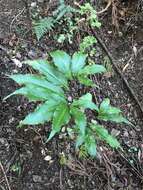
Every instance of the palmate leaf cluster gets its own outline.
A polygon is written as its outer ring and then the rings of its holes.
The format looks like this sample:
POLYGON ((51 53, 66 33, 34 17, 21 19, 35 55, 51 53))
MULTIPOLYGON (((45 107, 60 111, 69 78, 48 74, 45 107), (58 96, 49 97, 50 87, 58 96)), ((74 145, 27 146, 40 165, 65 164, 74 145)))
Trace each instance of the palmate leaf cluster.
POLYGON ((63 126, 67 125, 67 131, 73 130, 76 148, 82 147, 83 145, 89 155, 94 156, 96 155, 96 141, 97 137, 102 140, 109 144, 112 148, 119 148, 120 144, 115 138, 111 136, 105 128, 96 122, 87 121, 87 117, 85 111, 88 109, 92 110, 97 116, 97 120, 112 121, 119 123, 122 122, 129 123, 122 115, 121 110, 110 105, 109 99, 104 99, 100 105, 96 105, 92 100, 92 95, 89 93, 85 94, 78 99, 74 99, 69 102, 66 95, 70 90, 69 81, 74 79, 79 80, 82 84, 90 86, 94 86, 94 84, 88 77, 91 75, 105 72, 106 70, 104 66, 95 64, 90 66, 86 64, 86 55, 80 52, 76 52, 71 56, 66 53, 67 52, 57 50, 50 54, 52 58, 52 63, 46 60, 38 59, 40 60, 26 61, 25 63, 32 67, 35 70, 39 72, 36 74, 18 74, 12 75, 9 77, 18 83, 23 86, 5 98, 5 100, 12 95, 23 95, 29 99, 29 101, 37 101, 39 104, 35 110, 31 113, 26 116, 24 120, 20 122, 20 125, 34 125, 43 124, 46 122, 50 122, 51 126, 51 131, 47 141, 49 141, 57 132, 58 134, 63 126))

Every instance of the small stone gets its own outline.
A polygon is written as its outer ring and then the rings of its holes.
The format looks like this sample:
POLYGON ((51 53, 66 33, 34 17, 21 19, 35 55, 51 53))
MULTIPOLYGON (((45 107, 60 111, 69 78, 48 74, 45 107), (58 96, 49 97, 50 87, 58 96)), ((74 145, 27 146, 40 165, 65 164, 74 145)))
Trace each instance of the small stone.
POLYGON ((108 34, 112 34, 112 31, 108 31, 108 34))
POLYGON ((120 134, 120 131, 115 129, 112 129, 111 134, 116 137, 117 136, 120 134))
POLYGON ((37 55, 35 51, 33 50, 31 50, 28 52, 28 56, 31 58, 35 58, 37 55))
POLYGON ((49 155, 48 155, 43 159, 46 161, 51 161, 52 157, 49 155))
POLYGON ((16 54, 16 58, 21 59, 22 56, 21 55, 18 51, 16 54))
POLYGON ((33 8, 37 6, 37 3, 36 2, 32 2, 31 5, 32 9, 33 8))
POLYGON ((124 137, 129 137, 129 134, 126 130, 124 133, 124 137))
POLYGON ((14 73, 18 73, 18 70, 14 69, 13 72, 14 73))
POLYGON ((42 181, 42 177, 37 175, 33 175, 32 178, 33 176, 33 181, 36 182, 37 182, 41 183, 42 181))
POLYGON ((4 138, 0 138, 0 144, 4 145, 6 141, 6 139, 4 138))
POLYGON ((39 3, 43 3, 45 1, 43 0, 38 0, 39 3))
POLYGON ((68 96, 68 101, 71 102, 72 102, 72 97, 70 96, 68 96))
POLYGON ((45 156, 45 150, 43 148, 41 151, 41 154, 45 156))
POLYGON ((61 128, 63 129, 60 131, 64 133, 66 129, 67 128, 63 127, 61 128))
POLYGON ((17 60, 19 59, 13 58, 12 60, 17 67, 21 68, 22 66, 22 65, 21 61, 17 60))
POLYGON ((13 117, 9 120, 9 124, 10 124, 14 121, 14 117, 13 117))

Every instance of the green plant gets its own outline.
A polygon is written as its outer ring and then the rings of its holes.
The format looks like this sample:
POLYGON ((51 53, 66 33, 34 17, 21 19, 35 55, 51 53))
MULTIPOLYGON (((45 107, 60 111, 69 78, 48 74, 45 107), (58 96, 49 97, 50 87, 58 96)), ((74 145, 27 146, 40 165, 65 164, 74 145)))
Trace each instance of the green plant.
POLYGON ((59 20, 59 24, 63 24, 63 22, 65 23, 63 28, 62 29, 61 33, 58 37, 57 39, 58 43, 64 43, 62 42, 67 41, 71 44, 73 43, 73 39, 75 34, 78 30, 78 27, 76 22, 74 18, 70 16, 68 17, 64 17, 60 22, 59 20))
POLYGON ((113 70, 111 62, 108 56, 104 56, 103 60, 103 64, 107 71, 107 73, 105 75, 109 77, 113 76, 114 74, 114 70, 113 70))
POLYGON ((35 21, 35 20, 33 21, 34 31, 38 40, 40 40, 43 36, 46 33, 50 30, 52 30, 53 26, 54 28, 57 23, 58 25, 59 20, 66 15, 70 13, 76 12, 76 10, 69 5, 66 5, 64 0, 60 0, 59 2, 60 4, 57 8, 53 13, 53 16, 51 17, 46 17, 35 21))
POLYGON ((21 173, 21 168, 22 170, 20 163, 21 162, 16 162, 16 163, 12 165, 10 170, 14 172, 18 173, 19 177, 21 173))
POLYGON ((44 18, 37 21, 33 21, 34 29, 37 39, 40 40, 40 39, 47 31, 51 30, 54 26, 54 22, 55 22, 53 18, 51 17, 46 17, 48 18, 44 18))
POLYGON ((105 72, 106 70, 104 66, 95 64, 86 66, 86 55, 80 52, 75 52, 72 57, 65 52, 58 50, 50 53, 54 63, 50 63, 46 60, 40 60, 28 61, 24 62, 40 73, 36 74, 20 74, 12 75, 9 77, 19 84, 23 86, 5 98, 5 100, 12 95, 16 95, 18 94, 26 96, 30 101, 37 101, 42 103, 37 106, 34 112, 26 116, 24 120, 20 122, 20 126, 27 125, 33 125, 42 124, 46 122, 51 122, 51 131, 49 136, 47 142, 57 133, 59 133, 62 127, 63 126, 67 125, 67 131, 75 137, 76 145, 77 149, 82 146, 87 153, 92 156, 96 156, 96 143, 97 137, 102 140, 108 143, 111 147, 115 148, 119 148, 120 146, 119 142, 113 137, 112 137, 104 127, 98 124, 99 120, 109 121, 129 123, 122 115, 121 110, 110 105, 109 99, 104 99, 100 105, 96 105, 92 100, 92 95, 88 93, 76 99, 68 97, 72 97, 69 84, 69 81, 78 80, 82 83, 86 85, 94 86, 94 83, 88 79, 88 76, 91 75, 105 72), (92 110, 95 114, 97 121, 89 121, 88 116, 86 114, 88 110, 92 110))
POLYGON ((84 5, 80 6, 80 8, 79 12, 82 16, 85 15, 86 17, 87 22, 88 22, 91 27, 96 28, 94 27, 100 28, 101 24, 98 20, 96 11, 92 6, 90 3, 85 3, 84 5))
POLYGON ((84 53, 87 53, 89 50, 90 54, 94 51, 95 53, 95 48, 93 48, 93 45, 97 43, 97 41, 95 37, 93 36, 86 36, 86 38, 85 36, 80 44, 80 51, 84 53))

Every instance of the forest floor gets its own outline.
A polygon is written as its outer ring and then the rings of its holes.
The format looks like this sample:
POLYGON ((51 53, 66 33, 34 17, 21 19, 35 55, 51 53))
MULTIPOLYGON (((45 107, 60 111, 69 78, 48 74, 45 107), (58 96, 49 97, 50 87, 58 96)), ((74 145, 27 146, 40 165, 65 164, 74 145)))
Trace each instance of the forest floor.
MULTIPOLYGON (((14 59, 21 61, 28 59, 35 59, 41 57, 46 57, 50 50, 63 49, 69 53, 77 51, 82 36, 85 36, 84 32, 79 33, 73 40, 72 45, 67 41, 63 44, 57 43, 54 36, 60 33, 65 26, 61 25, 51 32, 44 36, 44 38, 38 42, 32 32, 30 13, 28 5, 30 6, 32 1, 10 0, 0 0, 0 164, 0 190, 55 190, 59 189, 63 190, 67 189, 82 190, 143 190, 143 90, 143 3, 141 0, 137 1, 119 1, 118 9, 114 12, 115 5, 110 6, 107 11, 99 15, 99 19, 102 24, 101 28, 96 31, 95 37, 100 38, 96 46, 96 55, 94 59, 96 63, 102 63, 106 61, 105 57, 109 56, 108 63, 110 69, 109 73, 102 76, 95 77, 94 80, 100 85, 100 89, 94 89, 94 95, 97 99, 101 96, 110 98, 113 105, 120 107, 124 114, 135 126, 134 129, 132 126, 108 124, 110 132, 117 137, 124 149, 124 153, 114 150, 103 144, 98 145, 100 153, 96 159, 87 158, 85 159, 79 159, 74 149, 74 143, 63 135, 56 136, 51 142, 44 144, 43 141, 47 136, 49 132, 49 128, 45 125, 18 129, 16 127, 21 120, 33 109, 34 104, 29 103, 24 97, 13 97, 3 102, 3 98, 15 90, 17 85, 6 76, 15 73, 25 73, 31 70, 27 67, 15 63, 14 59), (67 157, 68 163, 64 165, 59 164, 62 153, 67 157), (124 80, 128 82, 129 87, 125 84, 124 80), (107 50, 103 49, 106 44, 107 50), (116 27, 112 25, 116 22, 116 27), (112 62, 116 65, 112 67, 112 62), (112 14, 116 12, 117 10, 118 14, 112 14), (48 155, 49 159, 45 159, 48 155)), ((50 7, 56 6, 56 1, 44 1, 45 4, 39 3, 40 10, 45 11, 50 7)), ((96 5, 97 10, 103 9, 106 5, 104 1, 90 1, 96 5)), ((86 1, 80 1, 81 4, 86 1)))

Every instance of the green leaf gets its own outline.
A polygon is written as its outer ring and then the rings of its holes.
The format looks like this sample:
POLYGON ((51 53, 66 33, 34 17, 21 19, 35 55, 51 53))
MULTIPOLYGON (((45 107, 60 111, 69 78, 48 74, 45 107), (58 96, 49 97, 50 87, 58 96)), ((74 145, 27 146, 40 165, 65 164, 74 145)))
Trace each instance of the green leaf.
POLYGON ((78 147, 79 147, 84 143, 85 139, 85 135, 81 134, 80 133, 77 137, 76 142, 76 149, 78 149, 78 147))
POLYGON ((92 95, 89 93, 88 93, 84 95, 77 100, 74 100, 72 104, 74 106, 79 106, 85 108, 85 109, 88 108, 92 110, 96 110, 98 113, 99 110, 97 105, 92 102, 92 95))
MULTIPOLYGON (((14 91, 14 92, 10 94, 3 99, 4 101, 14 95, 24 95, 30 99, 34 101, 37 101, 38 99, 38 98, 33 95, 32 94, 32 98, 28 92, 27 88, 25 87, 23 87, 19 89, 14 91)), ((39 99, 41 100, 42 100, 44 99, 39 99)))
POLYGON ((10 78, 17 82, 17 83, 21 85, 24 84, 33 84, 38 86, 43 87, 56 93, 58 93, 62 95, 64 94, 62 89, 59 87, 53 84, 52 84, 49 82, 43 77, 37 75, 29 74, 24 74, 26 75, 21 74, 17 74, 15 75, 11 75, 10 78))
POLYGON ((69 122, 70 118, 69 108, 66 103, 62 103, 58 105, 54 113, 53 117, 52 126, 52 130, 48 139, 48 141, 58 132, 61 130, 61 127, 69 122))
POLYGON ((107 137, 109 135, 107 130, 102 126, 98 124, 95 124, 90 126, 93 131, 95 131, 98 136, 103 140, 105 140, 107 137))
POLYGON ((41 37, 46 33, 48 33, 46 32, 52 29, 54 25, 54 21, 53 18, 49 17, 48 18, 40 19, 39 21, 35 22, 34 23, 34 30, 37 38, 39 41, 41 37))
POLYGON ((65 73, 67 77, 71 77, 71 70, 70 66, 71 62, 71 58, 67 53, 63 51, 58 50, 56 51, 55 51, 49 54, 52 56, 54 63, 62 73, 65 73))
POLYGON ((118 108, 111 106, 110 106, 108 110, 108 114, 120 114, 122 111, 118 108))
POLYGON ((117 139, 109 134, 107 128, 106 130, 103 126, 96 124, 98 125, 93 125, 89 126, 91 127, 93 131, 95 131, 98 136, 100 139, 105 141, 113 148, 119 148, 120 146, 120 144, 117 139))
POLYGON ((116 148, 116 149, 121 147, 119 141, 117 139, 110 135, 109 134, 106 140, 106 141, 112 148, 116 148))
POLYGON ((106 70, 104 66, 96 64, 92 64, 94 65, 89 65, 84 67, 79 73, 79 74, 90 75, 97 74, 98 73, 102 73, 106 72, 106 70))
POLYGON ((100 110, 101 114, 105 115, 106 117, 106 114, 111 115, 119 115, 122 111, 118 108, 114 107, 110 105, 110 100, 107 98, 105 98, 100 105, 100 110))
POLYGON ((72 62, 71 69, 73 74, 76 74, 85 66, 86 62, 85 62, 87 55, 84 54, 80 52, 75 52, 72 57, 72 62))
POLYGON ((38 70, 41 74, 45 75, 48 81, 51 82, 56 85, 60 85, 67 86, 67 79, 62 75, 63 74, 57 71, 56 70, 53 66, 49 64, 49 62, 45 60, 40 59, 38 60, 32 60, 34 61, 29 60, 24 62, 29 65, 36 70, 38 70))
POLYGON ((92 135, 90 135, 88 134, 85 140, 85 146, 89 155, 95 157, 96 155, 96 144, 95 137, 92 135))
POLYGON ((19 89, 15 91, 3 99, 5 100, 13 95, 23 95, 29 99, 31 101, 43 101, 47 100, 52 99, 56 101, 60 101, 58 100, 65 102, 65 97, 54 93, 47 89, 42 87, 40 87, 36 85, 32 85, 30 84, 26 85, 26 86, 19 89))
POLYGON ((73 106, 71 106, 70 111, 70 112, 73 117, 75 121, 75 123, 79 130, 82 135, 86 134, 85 133, 85 131, 87 123, 85 114, 82 112, 81 111, 81 110, 73 106))
POLYGON ((79 82, 84 85, 87 86, 95 87, 100 88, 95 84, 94 84, 92 80, 90 80, 87 76, 81 75, 79 75, 78 78, 79 82))
POLYGON ((47 100, 49 96, 50 91, 49 91, 46 89, 33 85, 29 85, 25 87, 23 87, 15 91, 3 99, 5 100, 10 97, 14 95, 23 95, 29 99, 31 101, 40 101, 47 100), (40 88, 40 92, 39 90, 40 88))
POLYGON ((118 123, 122 123, 123 122, 129 124, 131 123, 128 120, 122 116, 121 111, 119 108, 114 107, 110 105, 110 101, 107 97, 106 99, 104 99, 102 103, 101 102, 98 116, 98 120, 99 119, 106 121, 113 121, 118 123))
POLYGON ((64 5, 62 10, 60 10, 60 11, 56 18, 56 21, 60 20, 67 12, 67 7, 65 6, 64 5))
POLYGON ((106 111, 108 111, 110 104, 110 100, 107 98, 105 98, 100 105, 100 109, 106 111))
POLYGON ((50 101, 46 101, 45 103, 38 106, 33 113, 31 113, 28 115, 26 117, 21 123, 21 124, 26 125, 33 125, 42 124, 47 121, 50 121, 53 115, 54 111, 58 105, 59 103, 59 102, 52 100, 48 100, 50 101))
POLYGON ((106 121, 112 121, 118 123, 123 123, 130 124, 130 122, 127 122, 129 121, 120 114, 113 114, 111 115, 107 113, 106 114, 104 113, 105 114, 99 113, 98 118, 98 119, 106 121))

